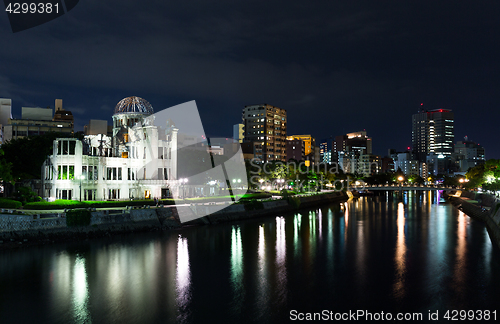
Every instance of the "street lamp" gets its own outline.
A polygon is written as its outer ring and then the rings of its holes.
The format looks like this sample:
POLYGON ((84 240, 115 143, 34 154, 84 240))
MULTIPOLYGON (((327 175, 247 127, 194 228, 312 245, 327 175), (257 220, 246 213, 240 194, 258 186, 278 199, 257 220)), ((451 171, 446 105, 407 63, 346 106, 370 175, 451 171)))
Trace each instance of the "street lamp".
POLYGON ((285 180, 283 179, 279 179, 277 180, 278 184, 278 190, 282 190, 281 189, 283 186, 283 184, 285 180))
POLYGON ((403 176, 399 176, 398 179, 400 182, 400 187, 402 187, 402 183, 404 179, 404 177, 403 176))
POLYGON ((182 178, 180 179, 182 190, 182 198, 186 197, 185 196, 185 189, 184 185, 188 182, 188 179, 186 178, 182 178))
POLYGON ((83 174, 81 174, 79 178, 80 178, 80 193, 79 198, 80 196, 80 203, 82 200, 82 180, 86 179, 85 178, 85 175, 83 174))

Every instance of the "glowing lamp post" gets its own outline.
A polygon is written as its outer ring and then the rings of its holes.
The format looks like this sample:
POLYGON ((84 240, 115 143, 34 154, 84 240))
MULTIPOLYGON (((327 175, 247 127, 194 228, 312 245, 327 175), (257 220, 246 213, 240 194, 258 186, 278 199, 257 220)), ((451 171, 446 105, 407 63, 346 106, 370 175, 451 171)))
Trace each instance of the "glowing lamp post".
POLYGON ((241 179, 233 179, 232 181, 233 183, 233 185, 236 189, 237 187, 237 183, 241 183, 241 179))
POLYGON ((79 190, 80 188, 80 193, 79 198, 80 196, 80 203, 82 200, 82 180, 86 179, 85 178, 85 176, 83 173, 81 176, 80 174, 79 180, 80 178, 80 183, 79 190))
POLYGON ((400 176, 399 175, 398 180, 400 183, 400 187, 402 187, 402 183, 404 179, 404 177, 402 176, 400 176))
POLYGON ((185 196, 185 185, 188 181, 188 179, 186 178, 181 178, 180 181, 181 186, 182 198, 186 197, 185 196))

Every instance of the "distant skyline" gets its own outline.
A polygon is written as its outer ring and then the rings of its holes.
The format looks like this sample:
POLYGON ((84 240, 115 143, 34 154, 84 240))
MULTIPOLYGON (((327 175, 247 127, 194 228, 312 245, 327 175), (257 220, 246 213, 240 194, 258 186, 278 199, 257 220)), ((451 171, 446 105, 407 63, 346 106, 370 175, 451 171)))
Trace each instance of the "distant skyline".
POLYGON ((266 103, 288 110, 288 134, 312 134, 318 140, 364 129, 373 140, 373 153, 386 156, 389 147, 403 152, 411 143, 411 115, 422 109, 451 109, 455 116, 455 143, 466 136, 485 147, 487 158, 500 158, 500 149, 494 132, 500 119, 500 97, 496 94, 500 86, 500 47, 498 43, 500 3, 496 1, 439 3, 426 1, 291 2, 257 1, 238 3, 223 0, 215 2, 197 0, 186 3, 139 2, 130 0, 101 2, 91 0, 80 3, 70 12, 51 22, 22 32, 12 33, 6 14, 0 14, 0 33, 4 47, 0 54, 0 97, 12 98, 14 116, 20 117, 22 106, 54 107, 54 99, 63 99, 63 107, 74 112, 76 130, 82 130, 89 119, 111 119, 114 107, 122 98, 135 95, 148 100, 156 111, 195 99, 207 134, 213 136, 232 137, 232 125, 241 122, 241 112, 245 105, 266 103))

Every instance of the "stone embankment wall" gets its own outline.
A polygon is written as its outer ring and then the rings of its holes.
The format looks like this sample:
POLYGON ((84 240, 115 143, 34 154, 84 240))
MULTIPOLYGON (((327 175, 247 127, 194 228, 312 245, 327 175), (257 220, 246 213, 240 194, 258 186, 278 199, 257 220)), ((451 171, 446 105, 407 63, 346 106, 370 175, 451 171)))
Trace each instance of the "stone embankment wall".
POLYGON ((448 193, 448 198, 454 206, 461 210, 469 216, 485 222, 488 231, 492 240, 496 246, 500 248, 500 200, 492 195, 482 194, 474 192, 460 191, 448 193), (467 199, 462 199, 461 197, 469 198, 467 199), (467 200, 473 200, 473 203, 467 200))
MULTIPOLYGON (((262 203, 262 209, 247 210, 244 204, 233 204, 220 210, 220 205, 212 204, 193 204, 189 206, 178 206, 174 209, 174 213, 178 210, 182 211, 182 214, 189 218, 195 218, 197 215, 201 217, 187 223, 188 225, 203 224, 214 224, 266 216, 274 215, 282 213, 293 212, 295 209, 285 200, 277 200, 273 201, 266 201, 262 203)), ((299 197, 300 201, 300 208, 306 208, 322 204, 339 201, 348 200, 348 195, 344 192, 334 192, 330 193, 299 197)))
MULTIPOLYGON (((195 215, 208 215, 187 223, 188 224, 212 224, 273 215, 294 211, 295 209, 284 200, 264 201, 261 209, 247 210, 244 204, 233 204, 219 211, 220 206, 209 205, 171 206, 156 208, 132 208, 124 210, 103 210, 91 212, 90 226, 67 227, 64 214, 53 214, 52 217, 40 219, 38 215, 22 215, 0 214, 0 244, 7 242, 25 242, 29 239, 33 240, 42 239, 49 241, 56 239, 77 239, 110 235, 112 233, 123 233, 169 229, 183 226, 179 221, 177 209, 182 209, 195 215)), ((306 208, 322 204, 347 200, 348 196, 343 191, 331 193, 300 197, 301 202, 299 208, 306 208)))

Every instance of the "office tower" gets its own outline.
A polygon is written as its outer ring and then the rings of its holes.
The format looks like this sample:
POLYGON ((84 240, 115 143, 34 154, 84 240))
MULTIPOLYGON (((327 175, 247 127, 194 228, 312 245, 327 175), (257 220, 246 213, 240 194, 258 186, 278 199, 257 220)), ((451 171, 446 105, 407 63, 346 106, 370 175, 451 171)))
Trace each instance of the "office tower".
POLYGON ((319 160, 319 155, 317 159, 316 158, 316 153, 320 153, 316 151, 316 147, 315 138, 310 135, 292 135, 287 137, 287 140, 300 140, 304 142, 304 159, 306 162, 305 166, 309 166, 311 163, 314 164, 319 160))
POLYGON ((372 139, 366 135, 366 131, 359 131, 335 137, 335 141, 333 142, 332 153, 332 162, 338 163, 344 172, 354 173, 359 169, 358 164, 360 161, 360 156, 365 154, 372 155, 372 139))
POLYGON ((435 109, 437 110, 425 111, 421 111, 412 116, 412 153, 414 154, 414 158, 422 162, 426 162, 427 155, 433 153, 437 155, 451 155, 454 151, 454 114, 451 110, 441 109, 435 109))
POLYGON ((62 104, 62 99, 56 99, 55 102, 55 110, 53 120, 56 121, 65 121, 69 122, 74 123, 74 118, 71 112, 72 111, 65 110, 63 109, 62 104))
POLYGON ((366 131, 362 131, 358 132, 355 132, 335 137, 335 141, 333 142, 332 153, 332 162, 338 162, 339 152, 353 152, 357 155, 364 154, 372 154, 372 139, 366 135, 366 131))
POLYGON ((287 161, 291 160, 291 159, 295 160, 299 162, 305 160, 305 143, 303 140, 297 139, 288 139, 290 137, 288 137, 286 143, 287 147, 287 161))
POLYGON ((2 144, 4 140, 4 128, 8 123, 9 119, 12 119, 12 112, 11 114, 12 108, 12 104, 11 99, 1 98, 0 99, 0 144, 2 144))
POLYGON ((484 147, 472 141, 469 141, 467 135, 463 141, 457 141, 454 149, 456 156, 456 163, 458 164, 458 168, 460 172, 466 172, 470 168, 485 163, 485 152, 484 147))
POLYGON ((287 119, 286 110, 266 104, 244 106, 242 116, 244 127, 244 142, 254 142, 260 144, 259 152, 255 151, 255 159, 262 162, 275 161, 279 161, 286 162, 286 131, 287 119))
POLYGON ((233 126, 233 139, 239 143, 242 143, 244 138, 244 124, 236 124, 234 125, 233 126))
POLYGON ((71 112, 62 109, 62 100, 56 99, 56 105, 59 110, 53 115, 52 108, 28 107, 21 107, 21 119, 15 119, 9 118, 8 125, 3 125, 3 140, 6 142, 15 139, 37 135, 42 135, 49 132, 56 132, 64 134, 66 136, 72 136, 74 128, 73 117, 71 112))
POLYGON ((320 141, 319 146, 319 148, 320 162, 330 164, 332 160, 332 153, 333 139, 334 138, 330 137, 320 141))

